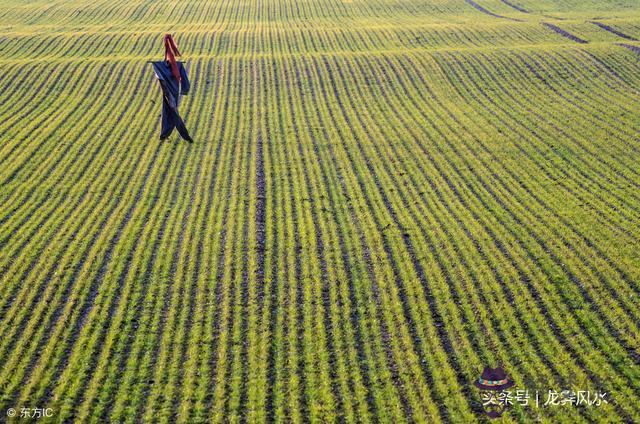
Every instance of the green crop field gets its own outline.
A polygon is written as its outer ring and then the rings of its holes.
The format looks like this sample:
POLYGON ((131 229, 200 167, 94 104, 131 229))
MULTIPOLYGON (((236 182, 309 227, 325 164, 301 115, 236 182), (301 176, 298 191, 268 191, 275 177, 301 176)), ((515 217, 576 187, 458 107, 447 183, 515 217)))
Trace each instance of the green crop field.
POLYGON ((636 0, 59 0, 0 0, 0 422, 27 422, 22 409, 50 408, 52 422, 487 422, 481 392, 475 385, 485 367, 502 367, 515 384, 510 390, 529 393, 528 404, 514 400, 501 419, 506 422, 640 422, 640 3, 636 0), (195 143, 159 139, 162 96, 149 61, 163 59, 163 34, 172 33, 185 59, 192 88, 179 107, 195 143), (571 403, 571 391, 600 395, 602 402, 571 403), (544 404, 556 391, 564 402, 544 404))

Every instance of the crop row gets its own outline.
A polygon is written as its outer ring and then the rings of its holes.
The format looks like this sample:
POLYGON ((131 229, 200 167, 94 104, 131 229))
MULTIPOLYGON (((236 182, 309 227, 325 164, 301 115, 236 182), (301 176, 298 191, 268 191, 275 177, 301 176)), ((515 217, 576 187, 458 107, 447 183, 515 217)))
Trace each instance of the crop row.
MULTIPOLYGON (((155 92, 140 65, 122 67, 118 75, 136 74, 139 78, 105 80, 112 72, 99 61, 76 76, 94 82, 81 88, 91 95, 100 127, 78 124, 84 108, 81 98, 43 128, 54 136, 36 137, 4 152, 12 166, 3 192, 5 207, 2 288, 0 356, 7 365, 0 376, 10 402, 32 399, 57 405, 64 417, 89 418, 202 419, 215 410, 218 417, 290 418, 451 419, 469 418, 478 407, 468 383, 483 364, 501 360, 517 380, 536 386, 553 381, 564 387, 575 381, 608 387, 620 401, 598 411, 575 411, 590 418, 614 412, 627 420, 639 413, 630 401, 637 376, 631 367, 637 331, 638 270, 625 264, 624 252, 609 249, 605 238, 615 236, 636 244, 637 196, 627 190, 640 182, 634 164, 637 122, 633 121, 633 64, 594 52, 561 49, 538 53, 399 55, 241 60, 195 60, 190 66, 198 88, 184 106, 198 143, 193 147, 139 142, 153 133, 154 119, 126 124, 134 115, 158 109, 142 95, 120 102, 126 92, 155 92), (566 204, 587 205, 583 218, 596 209, 597 228, 566 213, 566 204), (604 66, 618 71, 602 74, 585 90, 576 79, 555 75, 596 73, 604 66)), ((56 110, 43 99, 36 111, 56 110)))
MULTIPOLYGON (((473 24, 412 24, 408 25, 380 24, 372 28, 364 26, 346 27, 335 24, 323 25, 320 29, 282 25, 260 27, 254 30, 204 26, 181 32, 178 39, 181 48, 188 52, 191 57, 202 55, 209 56, 261 54, 281 54, 354 52, 358 51, 427 48, 436 48, 528 45, 545 42, 550 43, 562 41, 553 34, 536 23, 491 23, 482 22, 473 24)), ((157 31, 139 30, 114 31, 98 34, 91 32, 66 34, 26 35, 18 33, 8 36, 6 46, 0 53, 3 57, 14 60, 22 59, 102 57, 148 57, 157 53, 157 31)))

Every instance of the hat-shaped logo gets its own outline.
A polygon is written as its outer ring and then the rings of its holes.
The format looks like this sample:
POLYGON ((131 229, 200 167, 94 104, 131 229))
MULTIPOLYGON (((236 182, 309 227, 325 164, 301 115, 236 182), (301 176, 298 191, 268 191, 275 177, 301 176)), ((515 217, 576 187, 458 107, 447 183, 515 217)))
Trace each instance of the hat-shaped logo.
POLYGON ((500 367, 495 368, 485 367, 479 379, 475 382, 475 386, 480 389, 483 400, 483 410, 488 417, 493 418, 499 417, 506 409, 506 405, 496 400, 495 392, 505 390, 513 386, 515 383, 507 377, 506 372, 500 367))
POLYGON ((493 390, 497 391, 504 390, 513 386, 514 382, 507 378, 506 372, 500 367, 494 369, 487 367, 485 367, 479 379, 475 382, 475 386, 483 390, 493 390))

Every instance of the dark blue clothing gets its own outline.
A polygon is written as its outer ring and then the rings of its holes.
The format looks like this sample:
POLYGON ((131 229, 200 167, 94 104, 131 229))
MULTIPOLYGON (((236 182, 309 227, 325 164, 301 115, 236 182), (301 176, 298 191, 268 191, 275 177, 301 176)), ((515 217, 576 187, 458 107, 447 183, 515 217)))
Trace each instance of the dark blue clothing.
POLYGON ((160 61, 156 62, 152 62, 155 73, 159 80, 163 93, 162 124, 160 139, 163 140, 169 137, 175 127, 177 129, 182 138, 190 142, 193 141, 189 135, 183 121, 178 112, 178 108, 180 96, 189 92, 190 84, 184 67, 182 62, 177 62, 181 77, 180 84, 176 79, 172 73, 170 64, 165 61, 160 61))

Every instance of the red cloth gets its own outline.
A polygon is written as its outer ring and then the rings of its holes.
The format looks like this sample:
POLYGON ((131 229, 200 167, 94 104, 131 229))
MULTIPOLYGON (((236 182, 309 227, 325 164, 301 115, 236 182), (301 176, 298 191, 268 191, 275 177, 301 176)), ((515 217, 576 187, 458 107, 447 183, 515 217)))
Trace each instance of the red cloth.
POLYGON ((165 60, 170 64, 172 71, 173 75, 180 84, 181 79, 180 72, 177 64, 176 57, 181 56, 176 44, 170 34, 165 34, 164 38, 165 56, 165 60))

